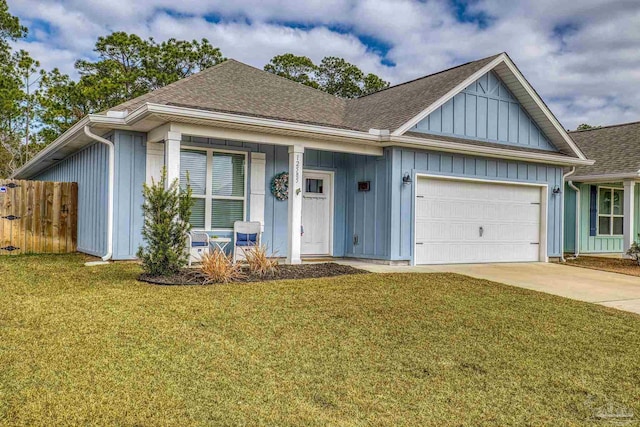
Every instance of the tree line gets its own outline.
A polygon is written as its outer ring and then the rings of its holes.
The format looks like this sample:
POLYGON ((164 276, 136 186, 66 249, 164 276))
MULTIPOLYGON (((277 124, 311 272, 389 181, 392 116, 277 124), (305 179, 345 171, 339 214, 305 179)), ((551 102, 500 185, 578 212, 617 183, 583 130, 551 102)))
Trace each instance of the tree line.
MULTIPOLYGON (((58 69, 46 70, 25 50, 13 50, 12 43, 27 36, 28 30, 9 10, 6 0, 0 0, 0 177, 8 176, 87 114, 102 112, 132 98, 162 87, 226 60, 219 48, 214 46, 206 39, 188 41, 174 39, 158 42, 152 38, 144 39, 135 34, 116 32, 98 38, 95 44, 93 59, 79 59, 73 64, 78 76, 76 80, 58 69)), ((356 66, 339 57, 324 57, 318 65, 307 57, 287 53, 273 57, 264 70, 340 97, 353 98, 386 88, 390 84, 374 74, 366 74, 356 66)))

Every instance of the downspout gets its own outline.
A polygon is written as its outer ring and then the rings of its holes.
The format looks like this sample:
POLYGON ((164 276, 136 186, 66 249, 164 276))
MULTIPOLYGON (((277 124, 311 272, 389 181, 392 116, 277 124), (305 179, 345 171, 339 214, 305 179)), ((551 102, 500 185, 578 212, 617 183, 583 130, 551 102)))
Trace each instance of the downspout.
POLYGON ((564 232, 565 210, 565 203, 564 190, 566 178, 575 173, 576 168, 577 167, 573 166, 570 171, 562 175, 561 185, 562 185, 560 194, 561 198, 561 208, 562 216, 561 221, 562 226, 561 241, 561 262, 566 262, 564 255, 564 232))
POLYGON ((113 219, 114 197, 115 167, 115 147, 113 142, 92 133, 89 126, 87 125, 83 127, 85 135, 97 142, 98 142, 107 146, 109 151, 108 189, 107 216, 107 253, 102 258, 103 261, 107 261, 112 258, 113 250, 113 219))
POLYGON ((573 184, 573 181, 569 180, 568 183, 569 187, 573 189, 576 193, 575 210, 576 210, 575 223, 575 234, 574 253, 574 257, 577 258, 580 253, 579 248, 581 227, 580 222, 581 224, 581 213, 580 209, 581 205, 580 196, 580 189, 573 184))

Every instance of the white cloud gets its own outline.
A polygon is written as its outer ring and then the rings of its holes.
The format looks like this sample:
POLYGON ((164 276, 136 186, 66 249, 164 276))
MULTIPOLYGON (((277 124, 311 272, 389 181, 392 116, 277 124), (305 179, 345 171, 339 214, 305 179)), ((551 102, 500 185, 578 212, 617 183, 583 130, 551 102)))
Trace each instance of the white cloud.
POLYGON ((571 128, 582 122, 608 124, 640 119, 640 97, 636 89, 640 83, 640 56, 637 51, 640 40, 640 4, 625 0, 582 0, 578 2, 559 2, 555 0, 479 0, 467 6, 467 23, 457 19, 448 0, 309 0, 305 1, 283 0, 149 0, 133 3, 129 0, 9 0, 10 10, 26 22, 48 22, 51 29, 49 33, 38 27, 29 42, 20 41, 20 47, 30 50, 46 67, 59 66, 64 72, 73 72, 74 59, 91 56, 96 37, 120 29, 161 40, 170 37, 191 39, 205 37, 222 49, 224 55, 261 67, 274 55, 286 52, 307 55, 317 61, 325 55, 343 56, 368 72, 374 72, 395 83, 506 50, 532 84, 549 104, 564 125, 571 128), (383 42, 382 53, 388 48, 385 58, 380 57, 380 49, 371 50, 359 40, 361 35, 383 42), (282 22, 306 24, 307 28, 289 28, 282 22), (488 25, 478 25, 473 14, 488 20, 488 25), (217 23, 207 22, 205 15, 223 18, 217 23), (382 59, 394 62, 396 67, 383 66, 382 59), (333 32, 327 28, 341 28, 333 32))

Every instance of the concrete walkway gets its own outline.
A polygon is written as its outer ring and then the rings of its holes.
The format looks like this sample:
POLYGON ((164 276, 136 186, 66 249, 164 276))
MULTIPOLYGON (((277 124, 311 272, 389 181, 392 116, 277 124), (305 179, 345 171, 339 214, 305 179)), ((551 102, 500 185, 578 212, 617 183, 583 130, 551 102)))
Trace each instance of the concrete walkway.
POLYGON ((479 264, 442 265, 438 266, 394 266, 380 265, 349 261, 348 264, 373 272, 387 273, 396 272, 422 272, 426 273, 443 272, 450 272, 493 281, 579 300, 598 304, 640 314, 640 277, 633 276, 550 263, 479 264))

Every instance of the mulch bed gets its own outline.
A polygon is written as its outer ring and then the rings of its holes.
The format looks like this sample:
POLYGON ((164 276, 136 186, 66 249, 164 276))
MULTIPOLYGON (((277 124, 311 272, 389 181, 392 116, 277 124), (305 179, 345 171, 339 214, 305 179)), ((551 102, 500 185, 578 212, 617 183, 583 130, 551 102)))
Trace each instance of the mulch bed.
POLYGON ((576 259, 566 261, 567 265, 611 272, 635 276, 640 276, 640 267, 637 262, 631 259, 587 256, 580 256, 576 259))
MULTIPOLYGON (((272 280, 323 278, 345 275, 369 273, 367 271, 344 265, 333 263, 316 263, 312 264, 290 265, 280 265, 275 275, 263 278, 245 272, 245 277, 231 283, 245 283, 272 280)), ((178 274, 171 276, 152 276, 145 274, 140 275, 139 280, 148 283, 163 285, 193 285, 214 284, 216 283, 208 283, 204 275, 197 269, 185 269, 178 274)))

